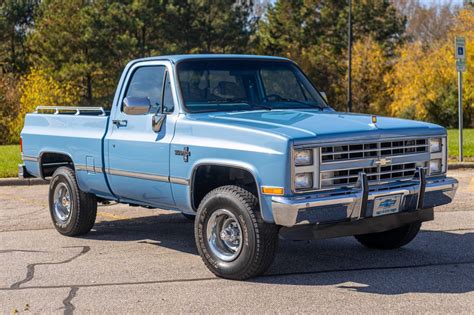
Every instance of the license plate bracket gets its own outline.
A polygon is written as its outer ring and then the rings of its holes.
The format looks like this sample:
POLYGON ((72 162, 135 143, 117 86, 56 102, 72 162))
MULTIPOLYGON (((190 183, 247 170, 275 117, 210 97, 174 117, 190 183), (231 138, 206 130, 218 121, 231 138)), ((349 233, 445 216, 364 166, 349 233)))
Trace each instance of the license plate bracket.
POLYGON ((395 213, 399 212, 400 208, 402 194, 397 194, 399 195, 389 195, 378 197, 374 199, 373 216, 374 217, 386 215, 395 213))

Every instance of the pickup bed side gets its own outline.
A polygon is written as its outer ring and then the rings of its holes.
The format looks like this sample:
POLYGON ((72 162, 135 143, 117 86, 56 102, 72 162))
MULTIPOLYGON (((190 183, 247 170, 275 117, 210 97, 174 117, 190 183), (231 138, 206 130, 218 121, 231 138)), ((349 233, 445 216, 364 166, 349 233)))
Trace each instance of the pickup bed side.
POLYGON ((103 167, 103 143, 109 120, 109 115, 62 115, 32 113, 26 115, 25 126, 21 134, 23 144, 23 158, 27 170, 31 175, 44 178, 50 176, 61 165, 72 165, 76 171, 78 183, 81 190, 92 193, 105 198, 114 198, 109 189, 103 167))

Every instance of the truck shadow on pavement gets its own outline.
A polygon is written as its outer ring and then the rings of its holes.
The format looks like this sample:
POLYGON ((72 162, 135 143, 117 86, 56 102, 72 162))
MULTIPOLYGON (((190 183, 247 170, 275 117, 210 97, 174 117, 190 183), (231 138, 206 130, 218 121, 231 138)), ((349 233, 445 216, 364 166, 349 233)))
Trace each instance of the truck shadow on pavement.
MULTIPOLYGON (((345 290, 386 295, 394 295, 408 293, 464 293, 474 291, 474 233, 465 231, 438 231, 422 230, 414 241, 404 248, 388 251, 367 249, 361 245, 352 237, 315 241, 300 241, 280 240, 279 248, 274 263, 265 275, 250 280, 250 282, 277 285, 334 286, 345 290)), ((106 221, 96 223, 93 231, 83 238, 114 242, 129 241, 172 249, 178 251, 197 255, 194 239, 193 223, 178 214, 172 213, 126 220, 106 221)))

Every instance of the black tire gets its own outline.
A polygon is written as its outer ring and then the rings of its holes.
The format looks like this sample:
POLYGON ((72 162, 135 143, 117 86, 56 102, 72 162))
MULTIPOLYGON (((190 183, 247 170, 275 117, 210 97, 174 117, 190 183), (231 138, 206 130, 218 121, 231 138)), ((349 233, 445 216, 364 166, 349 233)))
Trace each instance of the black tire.
POLYGON ((92 228, 95 222, 97 210, 97 201, 95 195, 83 192, 78 187, 74 170, 68 167, 59 167, 54 173, 51 180, 49 188, 49 207, 52 220, 57 231, 63 235, 70 236, 76 236, 88 233, 92 228), (61 220, 55 209, 55 193, 59 186, 62 188, 66 187, 69 193, 69 207, 70 211, 66 219, 61 220))
POLYGON ((417 222, 408 224, 398 228, 382 232, 358 235, 355 235, 355 237, 359 242, 365 246, 370 248, 381 249, 394 249, 399 248, 408 244, 415 238, 419 231, 421 227, 421 222, 417 222))
POLYGON ((224 186, 215 189, 208 193, 200 203, 195 222, 195 237, 198 251, 205 264, 211 272, 220 277, 237 280, 242 280, 259 275, 266 271, 271 264, 274 258, 278 243, 278 229, 277 225, 264 222, 260 213, 257 197, 248 191, 238 186, 224 186), (241 228, 241 248, 236 258, 231 261, 225 261, 216 256, 212 250, 207 240, 207 229, 209 221, 214 212, 223 209, 229 211, 239 223, 241 228))
POLYGON ((191 221, 195 221, 196 216, 195 214, 181 213, 185 218, 191 221))

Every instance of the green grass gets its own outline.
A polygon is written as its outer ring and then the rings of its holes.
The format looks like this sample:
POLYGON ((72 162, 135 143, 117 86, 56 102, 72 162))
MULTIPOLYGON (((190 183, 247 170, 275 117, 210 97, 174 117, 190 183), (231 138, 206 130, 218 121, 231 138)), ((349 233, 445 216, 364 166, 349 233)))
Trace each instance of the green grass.
POLYGON ((22 163, 19 145, 5 145, 0 147, 0 178, 11 177, 16 177, 18 174, 18 164, 22 163))
MULTIPOLYGON (((463 155, 465 161, 474 161, 474 129, 463 129, 463 155)), ((454 161, 458 161, 459 151, 459 134, 458 129, 448 129, 448 150, 449 160, 454 161)))
MULTIPOLYGON (((18 145, 6 145, 4 146, 0 146, 0 178, 11 177, 16 177, 18 170, 17 165, 21 163, 21 159, 20 150, 18 145)), ((464 129, 464 155, 465 161, 474 161, 474 129, 464 129)), ((458 129, 450 129, 448 132, 449 160, 453 161, 457 161, 458 157, 458 129)))

